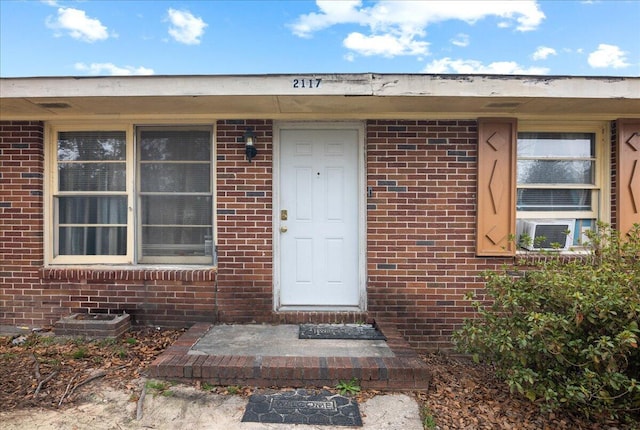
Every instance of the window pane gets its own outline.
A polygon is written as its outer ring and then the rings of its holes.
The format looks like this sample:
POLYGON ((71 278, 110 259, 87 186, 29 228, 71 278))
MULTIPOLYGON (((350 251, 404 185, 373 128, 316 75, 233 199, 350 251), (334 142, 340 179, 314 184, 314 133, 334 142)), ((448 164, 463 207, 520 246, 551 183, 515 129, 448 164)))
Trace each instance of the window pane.
POLYGON ((145 256, 198 256, 211 255, 211 227, 143 227, 143 245, 142 249, 145 256))
POLYGON ((595 184, 595 179, 594 175, 595 167, 595 161, 568 161, 546 160, 519 160, 517 164, 517 184, 595 184))
POLYGON ((179 164, 167 163, 145 163, 141 165, 141 192, 210 192, 211 186, 211 177, 210 164, 199 164, 183 163, 179 164))
POLYGON ((141 160, 166 161, 207 161, 211 160, 211 142, 210 131, 206 130, 142 130, 140 134, 141 137, 140 142, 141 160))
POLYGON ((60 132, 58 135, 58 160, 63 161, 118 160, 125 160, 126 154, 126 133, 123 131, 80 131, 76 132, 60 132))
POLYGON ((577 189, 518 189, 517 194, 517 211, 589 211, 592 209, 591 204, 591 198, 592 194, 591 190, 577 189))
POLYGON ((518 134, 517 152, 519 157, 552 158, 590 158, 595 156, 595 136, 591 133, 551 133, 523 132, 518 134))
POLYGON ((58 255, 126 255, 126 227, 60 227, 58 240, 59 246, 58 255))
POLYGON ((126 170, 125 163, 118 163, 58 163, 59 183, 59 191, 126 191, 126 170))
MULTIPOLYGON (((138 166, 140 190, 139 224, 141 231, 140 255, 145 262, 162 261, 170 261, 158 257, 176 257, 176 261, 187 262, 193 257, 212 256, 213 206, 212 184, 211 180, 213 171, 211 130, 198 126, 189 130, 185 127, 142 127, 138 129, 138 136, 140 160, 138 166)), ((193 260, 202 262, 202 258, 193 260)))
POLYGON ((77 197, 61 197, 57 199, 58 203, 58 219, 60 224, 127 224, 127 200, 126 196, 90 197, 77 197))
POLYGON ((142 208, 142 225, 197 225, 212 226, 212 197, 208 196, 155 196, 142 196, 141 200, 142 208))

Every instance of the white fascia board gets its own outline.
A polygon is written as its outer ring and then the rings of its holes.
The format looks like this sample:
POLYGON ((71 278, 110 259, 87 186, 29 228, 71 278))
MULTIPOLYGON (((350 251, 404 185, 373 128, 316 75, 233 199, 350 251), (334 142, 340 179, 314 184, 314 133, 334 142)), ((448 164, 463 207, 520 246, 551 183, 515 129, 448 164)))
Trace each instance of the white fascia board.
POLYGON ((99 77, 0 78, 0 98, 54 98, 77 97, 194 96, 276 96, 280 95, 311 96, 336 95, 350 96, 457 97, 541 97, 545 98, 640 99, 640 77, 584 77, 487 75, 365 74, 310 74, 288 75, 143 76, 99 77))
POLYGON ((547 76, 484 75, 374 75, 374 94, 380 96, 424 96, 457 97, 553 98, 601 98, 606 99, 617 98, 640 99, 640 78, 616 77, 583 77, 547 76))
POLYGON ((234 96, 307 95, 372 95, 371 84, 371 75, 367 74, 360 75, 311 74, 307 75, 269 75, 207 76, 135 76, 113 77, 15 78, 0 79, 0 94, 1 98, 80 97, 129 97, 152 96, 234 96))

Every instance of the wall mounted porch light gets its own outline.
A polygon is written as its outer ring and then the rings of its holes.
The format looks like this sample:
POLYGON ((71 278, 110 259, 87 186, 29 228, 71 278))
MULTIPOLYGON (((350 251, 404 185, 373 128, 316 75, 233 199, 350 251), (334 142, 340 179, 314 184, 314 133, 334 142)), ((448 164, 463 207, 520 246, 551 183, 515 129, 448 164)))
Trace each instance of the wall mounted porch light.
POLYGON ((245 150, 246 156, 249 162, 257 155, 257 149, 255 146, 257 139, 252 127, 248 127, 243 135, 243 139, 245 144, 245 150))

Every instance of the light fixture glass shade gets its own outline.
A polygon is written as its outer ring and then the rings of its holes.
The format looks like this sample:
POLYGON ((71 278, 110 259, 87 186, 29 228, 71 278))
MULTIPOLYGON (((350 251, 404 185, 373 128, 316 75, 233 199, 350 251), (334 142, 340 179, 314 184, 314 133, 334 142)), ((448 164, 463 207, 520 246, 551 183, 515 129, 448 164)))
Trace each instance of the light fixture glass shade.
POLYGON ((245 146, 245 153, 247 158, 250 163, 251 159, 257 155, 257 150, 255 146, 256 142, 256 136, 252 128, 248 128, 243 135, 245 146))

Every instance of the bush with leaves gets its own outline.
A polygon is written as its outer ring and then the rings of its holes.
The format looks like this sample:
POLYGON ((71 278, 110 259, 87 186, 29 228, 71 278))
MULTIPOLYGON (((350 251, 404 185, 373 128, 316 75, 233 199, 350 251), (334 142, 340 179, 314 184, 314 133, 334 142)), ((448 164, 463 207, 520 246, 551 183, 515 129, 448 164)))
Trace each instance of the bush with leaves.
POLYGON ((640 331, 640 225, 635 225, 630 234, 623 239, 607 225, 601 224, 597 233, 589 234, 588 254, 571 257, 547 254, 539 262, 523 271, 504 270, 485 274, 490 303, 473 302, 479 317, 467 321, 452 337, 459 350, 494 364, 500 377, 506 381, 513 392, 517 392, 538 403, 547 411, 562 408, 578 411, 588 416, 601 415, 633 420, 640 416, 640 351, 638 347, 640 331))

